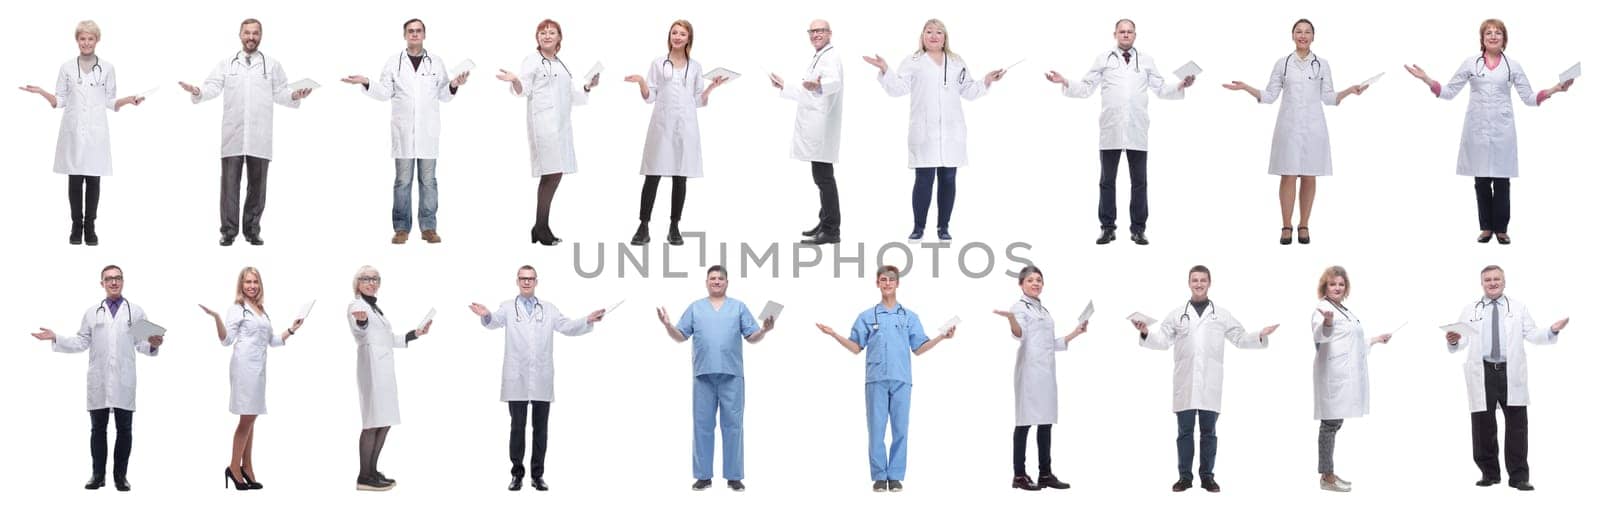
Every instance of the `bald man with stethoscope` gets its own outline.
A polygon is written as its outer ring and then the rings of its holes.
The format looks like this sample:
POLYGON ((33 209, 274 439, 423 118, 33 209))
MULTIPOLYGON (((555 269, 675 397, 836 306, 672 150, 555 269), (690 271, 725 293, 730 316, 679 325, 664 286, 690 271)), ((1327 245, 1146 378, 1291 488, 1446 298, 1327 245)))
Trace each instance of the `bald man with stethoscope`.
POLYGON ((109 419, 114 416, 117 432, 114 450, 113 478, 117 491, 131 491, 126 475, 132 444, 132 415, 135 407, 136 369, 135 353, 156 357, 164 340, 163 335, 154 335, 144 339, 133 339, 132 332, 134 326, 146 320, 144 310, 123 297, 124 276, 121 268, 111 264, 102 270, 99 283, 106 293, 106 298, 83 314, 78 333, 63 337, 47 328, 40 328, 39 332, 31 334, 34 338, 52 342, 52 350, 59 353, 89 352, 87 391, 87 405, 91 420, 92 477, 85 485, 85 489, 94 490, 104 486, 107 451, 107 427, 109 419))

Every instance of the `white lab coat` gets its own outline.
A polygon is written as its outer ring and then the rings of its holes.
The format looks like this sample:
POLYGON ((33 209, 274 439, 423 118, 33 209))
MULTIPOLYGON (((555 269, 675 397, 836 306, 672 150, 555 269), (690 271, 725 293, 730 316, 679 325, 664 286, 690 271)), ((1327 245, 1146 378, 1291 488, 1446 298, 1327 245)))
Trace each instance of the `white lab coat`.
POLYGON ((1055 323, 1049 312, 1039 301, 1025 296, 1009 309, 1022 331, 1022 337, 1012 337, 1019 342, 1014 375, 1016 426, 1025 426, 1057 423, 1058 417, 1058 398, 1056 372, 1056 352, 1067 350, 1068 344, 1064 337, 1056 337, 1054 329, 1055 323))
POLYGON ((152 347, 147 339, 133 339, 130 334, 131 324, 146 319, 144 310, 130 301, 124 300, 115 317, 111 315, 104 301, 84 313, 77 335, 59 336, 52 344, 52 351, 63 353, 89 352, 87 379, 87 410, 118 408, 135 411, 136 383, 136 353, 152 356, 158 355, 158 348, 152 347))
POLYGON ((269 317, 259 311, 247 309, 245 305, 235 304, 228 309, 224 325, 226 336, 222 342, 223 346, 234 346, 229 368, 230 390, 229 412, 238 415, 266 415, 265 396, 267 351, 269 347, 284 346, 282 338, 275 334, 269 317))
POLYGON ((439 153, 441 124, 440 117, 440 104, 455 98, 448 85, 452 79, 444 59, 436 54, 430 54, 424 50, 424 57, 418 67, 414 68, 406 52, 399 53, 384 62, 380 79, 372 82, 365 89, 366 94, 374 99, 391 103, 391 121, 392 159, 438 159, 439 153))
POLYGON ((1522 101, 1529 106, 1539 106, 1538 93, 1532 89, 1519 63, 1502 56, 1502 62, 1493 70, 1488 70, 1478 56, 1464 61, 1448 83, 1442 84, 1438 97, 1447 100, 1451 99, 1470 83, 1471 89, 1458 157, 1456 174, 1461 176, 1510 178, 1518 176, 1517 140, 1511 92, 1514 87, 1522 101))
POLYGON ((570 318, 563 315, 552 302, 535 299, 533 310, 527 310, 514 298, 504 302, 491 314, 484 326, 489 329, 505 328, 505 343, 502 372, 501 401, 553 401, 554 370, 553 359, 553 333, 558 332, 569 337, 588 334, 593 328, 586 317, 570 318))
POLYGON ((76 56, 61 66, 56 84, 57 108, 63 109, 55 155, 54 172, 60 174, 94 176, 110 176, 112 169, 107 110, 114 110, 116 99, 116 74, 110 62, 98 61, 98 69, 93 68, 87 73, 81 71, 76 56))
POLYGON ((248 156, 272 160, 273 103, 297 109, 301 101, 291 99, 293 91, 288 88, 287 76, 277 61, 259 51, 247 60, 243 51, 220 62, 200 86, 201 95, 191 97, 191 101, 197 104, 222 95, 224 100, 221 128, 221 157, 248 156))
POLYGON ((406 347, 405 334, 396 335, 389 321, 358 296, 348 307, 346 316, 357 347, 357 376, 363 429, 367 429, 400 424, 397 381, 392 349, 406 347), (365 328, 360 328, 352 314, 357 311, 366 312, 368 320, 365 328))
POLYGON ((518 76, 522 83, 522 96, 528 100, 526 112, 531 165, 534 176, 561 173, 573 173, 577 171, 571 115, 572 106, 587 104, 589 94, 583 88, 586 83, 580 83, 560 59, 548 60, 539 52, 524 58, 518 76))
MULTIPOLYGON (((1526 406, 1530 405, 1527 359, 1521 339, 1530 344, 1542 345, 1555 344, 1558 336, 1547 328, 1539 327, 1521 302, 1502 295, 1500 334, 1502 355, 1507 363, 1507 406, 1526 406)), ((1478 335, 1463 336, 1455 346, 1446 345, 1451 354, 1465 349, 1467 354, 1463 364, 1468 393, 1469 412, 1487 411, 1483 358, 1492 352, 1491 323, 1492 306, 1481 300, 1463 308, 1458 321, 1473 325, 1478 335)))
POLYGON ((1267 347, 1269 340, 1258 332, 1247 332, 1231 314, 1212 303, 1202 316, 1196 313, 1193 306, 1187 302, 1183 306, 1170 312, 1157 328, 1148 328, 1149 335, 1140 341, 1141 346, 1162 351, 1174 347, 1173 394, 1173 412, 1196 409, 1221 413, 1224 368, 1224 340, 1242 349, 1262 349, 1267 347))
POLYGON ((960 99, 975 100, 988 92, 983 73, 973 74, 960 57, 947 53, 943 64, 936 63, 924 53, 920 51, 905 58, 898 67, 879 75, 879 82, 891 97, 910 95, 910 125, 908 131, 909 167, 914 169, 936 167, 961 167, 967 165, 966 136, 967 131, 960 99))
POLYGON ((842 120, 843 91, 841 54, 830 44, 814 54, 804 72, 797 75, 796 79, 786 81, 779 97, 795 101, 797 106, 791 152, 791 158, 803 161, 837 163, 839 158, 842 120), (811 91, 804 88, 803 81, 820 81, 819 91, 811 91))
POLYGON ((1099 121, 1101 132, 1099 150, 1148 150, 1149 112, 1148 91, 1153 90, 1160 99, 1183 99, 1185 94, 1181 86, 1182 77, 1169 84, 1158 69, 1153 58, 1135 49, 1131 51, 1135 58, 1125 64, 1120 48, 1099 54, 1090 66, 1090 70, 1080 81, 1071 81, 1061 89, 1064 95, 1075 98, 1086 98, 1098 89, 1102 95, 1102 110, 1099 121))
POLYGON ((1370 346, 1359 318, 1347 309, 1342 310, 1325 300, 1316 305, 1318 310, 1333 311, 1332 326, 1325 330, 1323 325, 1324 317, 1320 312, 1313 311, 1311 322, 1312 334, 1316 351, 1313 364, 1315 420, 1329 420, 1362 417, 1370 412, 1370 389, 1368 361, 1370 346))
POLYGON ((1261 104, 1270 104, 1283 96, 1274 131, 1269 162, 1269 175, 1330 176, 1332 165, 1330 140, 1323 105, 1336 106, 1338 101, 1329 62, 1311 53, 1304 60, 1294 53, 1276 62, 1266 88, 1261 90, 1261 104))
POLYGON ((701 99, 706 86, 700 64, 690 58, 685 69, 674 69, 666 56, 661 56, 651 62, 650 68, 645 75, 649 96, 645 101, 654 105, 645 143, 640 174, 650 176, 701 177, 703 173, 700 133, 696 108, 707 106, 701 99))

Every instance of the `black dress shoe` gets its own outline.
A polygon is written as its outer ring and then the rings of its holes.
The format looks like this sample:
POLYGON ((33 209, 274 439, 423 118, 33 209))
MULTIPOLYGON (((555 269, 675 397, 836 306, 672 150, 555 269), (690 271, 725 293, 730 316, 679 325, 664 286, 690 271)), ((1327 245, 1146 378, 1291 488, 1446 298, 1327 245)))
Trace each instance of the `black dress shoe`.
POLYGON ((1193 486, 1191 479, 1184 478, 1179 480, 1172 485, 1172 492, 1181 492, 1185 491, 1189 489, 1193 486))
POLYGON ((1220 486, 1216 482, 1214 478, 1203 477, 1201 480, 1201 487, 1208 492, 1215 493, 1220 492, 1220 486))
POLYGON ((691 489, 695 491, 702 491, 708 488, 712 485, 712 481, 708 479, 701 479, 695 481, 692 486, 691 489))
POLYGON ((1033 482, 1029 476, 1025 475, 1016 475, 1013 479, 1012 488, 1028 491, 1039 491, 1041 488, 1033 482))
POLYGON ((541 477, 533 477, 531 483, 533 488, 538 491, 548 491, 548 487, 541 477))
POLYGON ((801 240, 801 245, 818 245, 835 244, 840 243, 840 236, 836 233, 818 233, 813 237, 801 240))
POLYGON ((256 246, 260 246, 264 244, 264 242, 260 236, 245 235, 246 241, 251 245, 256 246))
POLYGON ((374 477, 379 481, 389 485, 392 485, 396 483, 396 481, 392 479, 388 478, 380 472, 374 471, 374 477))
POLYGON ((822 225, 818 223, 818 225, 810 229, 801 232, 801 235, 808 238, 816 236, 822 232, 822 225))
POLYGON ((1102 229, 1102 232, 1098 239, 1094 242, 1098 245, 1105 245, 1116 239, 1115 233, 1115 229, 1102 229))
MULTIPOLYGON (((1512 242, 1509 237, 1506 233, 1496 233, 1495 236, 1499 244, 1504 245, 1508 245, 1512 242)), ((86 241, 88 235, 86 233, 86 241)))
POLYGON ((523 479, 520 477, 513 477, 507 488, 508 491, 520 491, 522 488, 523 479))
POLYGON ((915 228, 908 237, 908 241, 919 241, 922 239, 924 232, 922 228, 915 228))
POLYGON ((76 222, 72 225, 72 229, 69 236, 69 244, 74 245, 80 245, 83 241, 83 226, 81 222, 76 222))
POLYGON ((1140 232, 1138 233, 1134 233, 1131 235, 1131 239, 1135 244, 1140 245, 1148 245, 1149 242, 1144 233, 1140 232))
POLYGON ((1477 243, 1488 243, 1494 235, 1490 234, 1492 233, 1484 232, 1477 238, 1477 243))
POLYGON ((638 246, 642 246, 647 244, 651 241, 647 222, 641 222, 630 242, 631 245, 638 246))
POLYGON ((892 492, 899 492, 903 490, 903 486, 900 480, 889 480, 887 483, 887 491, 892 492))
POLYGON ((728 488, 736 492, 742 492, 746 489, 744 485, 741 480, 729 480, 727 483, 728 488))
POLYGON ((92 221, 87 221, 84 223, 83 236, 83 241, 86 246, 98 246, 98 237, 95 231, 94 225, 92 221))
POLYGON ((220 246, 224 246, 224 247, 233 245, 235 238, 231 236, 222 236, 219 242, 220 246))
POLYGON ((872 491, 877 492, 883 492, 887 491, 887 481, 879 480, 875 481, 872 487, 872 491))
POLYGON ((126 478, 114 478, 114 485, 118 492, 126 492, 131 491, 131 485, 126 478))
POLYGON ((669 225, 669 231, 667 240, 670 245, 678 246, 683 244, 684 240, 679 231, 678 224, 674 222, 669 225))
POLYGON ((1041 474, 1037 485, 1042 488, 1063 489, 1070 489, 1070 484, 1059 480, 1052 474, 1041 474))
POLYGON ((1500 483, 1500 480, 1497 478, 1485 478, 1477 481, 1475 485, 1479 487, 1487 487, 1495 485, 1500 483))
POLYGON ((1307 226, 1298 226, 1296 234, 1297 242, 1301 244, 1309 244, 1311 240, 1310 234, 1307 226))
POLYGON ((1535 489, 1529 482, 1525 481, 1512 481, 1507 485, 1520 491, 1532 491, 1535 489))
POLYGON ((83 486, 87 490, 95 490, 105 486, 106 481, 104 475, 95 475, 83 486))
POLYGON ((1285 227, 1281 228, 1282 232, 1278 241, 1279 241, 1280 245, 1289 245, 1292 243, 1292 239, 1293 229, 1290 227, 1285 227))

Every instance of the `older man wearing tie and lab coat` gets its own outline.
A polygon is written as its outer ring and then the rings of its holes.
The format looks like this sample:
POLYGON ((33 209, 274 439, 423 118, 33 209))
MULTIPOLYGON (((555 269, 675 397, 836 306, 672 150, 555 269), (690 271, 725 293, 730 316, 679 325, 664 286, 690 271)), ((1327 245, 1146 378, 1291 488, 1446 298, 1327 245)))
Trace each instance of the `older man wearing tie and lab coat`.
POLYGON ((1188 281, 1192 296, 1188 302, 1169 313, 1156 329, 1151 329, 1143 322, 1133 319, 1133 325, 1140 331, 1140 346, 1157 350, 1173 349, 1173 408, 1178 420, 1177 442, 1180 479, 1171 488, 1176 493, 1192 488, 1194 451, 1193 432, 1197 418, 1201 430, 1199 471, 1203 488, 1209 492, 1220 492, 1213 471, 1217 446, 1215 428, 1220 412, 1222 396, 1224 340, 1242 349, 1265 349, 1268 344, 1268 337, 1279 326, 1275 324, 1254 332, 1247 332, 1233 316, 1210 301, 1208 292, 1212 278, 1208 268, 1198 265, 1190 269, 1188 281))
POLYGON ((843 92, 842 79, 843 70, 839 54, 831 44, 831 27, 827 21, 818 19, 812 22, 806 32, 815 51, 799 84, 787 83, 775 74, 768 76, 773 86, 780 90, 780 97, 796 101, 797 109, 791 154, 792 158, 811 162, 813 180, 819 191, 821 207, 817 226, 802 233, 802 244, 815 245, 839 243, 841 215, 837 186, 834 176, 834 164, 838 161, 841 135, 843 92))
POLYGON ((1562 319, 1545 328, 1539 328, 1522 302, 1512 302, 1504 293, 1504 270, 1492 264, 1481 271, 1480 278, 1484 296, 1463 308, 1459 321, 1475 334, 1466 339, 1454 332, 1445 333, 1450 354, 1467 349, 1467 358, 1463 361, 1472 425, 1473 457, 1482 475, 1476 486, 1485 487, 1500 483, 1499 447, 1496 437, 1498 427, 1494 414, 1496 405, 1503 411, 1506 421, 1506 470, 1509 474, 1509 486, 1524 491, 1531 491, 1527 457, 1528 441, 1527 408, 1530 402, 1527 375, 1527 356, 1521 341, 1537 345, 1554 344, 1560 331, 1567 325, 1568 319, 1562 319))
POLYGON ((191 94, 191 102, 197 104, 222 95, 224 99, 221 138, 222 173, 220 206, 222 246, 231 246, 240 232, 239 185, 242 176, 247 176, 248 184, 242 219, 244 239, 252 245, 262 245, 260 222, 265 207, 267 172, 272 156, 273 103, 298 109, 300 100, 311 93, 311 89, 289 90, 286 74, 278 62, 258 51, 262 36, 262 23, 255 19, 246 19, 241 23, 239 36, 243 50, 220 62, 200 86, 179 82, 180 87, 191 94))
POLYGON ((1131 192, 1131 239, 1138 245, 1148 244, 1145 232, 1148 213, 1146 164, 1148 147, 1149 117, 1147 92, 1153 90, 1160 99, 1183 99, 1185 89, 1194 83, 1194 76, 1183 77, 1181 83, 1171 85, 1161 74, 1153 58, 1134 47, 1136 36, 1135 23, 1124 18, 1116 23, 1114 35, 1118 44, 1113 50, 1096 56, 1083 80, 1069 83, 1059 72, 1051 71, 1045 76, 1050 82, 1061 84, 1064 96, 1084 99, 1099 89, 1102 99, 1100 151, 1101 171, 1098 213, 1102 232, 1096 243, 1106 244, 1115 239, 1117 213, 1116 202, 1116 175, 1121 154, 1126 152, 1130 168, 1131 192))
POLYGON ((107 420, 114 415, 117 431, 114 450, 113 479, 118 491, 131 491, 131 486, 126 478, 132 443, 132 416, 135 407, 136 385, 136 353, 156 357, 165 338, 160 334, 141 339, 132 338, 133 326, 146 321, 144 310, 123 297, 124 276, 120 267, 111 264, 101 271, 101 286, 107 292, 104 300, 84 313, 79 330, 74 336, 60 337, 46 327, 31 335, 37 339, 52 341, 52 351, 63 353, 75 353, 88 350, 90 354, 87 387, 87 405, 91 419, 92 478, 85 484, 85 489, 94 490, 105 485, 107 420))
POLYGON ((392 224, 394 232, 391 243, 405 244, 412 227, 411 200, 411 186, 414 178, 420 182, 418 213, 424 240, 431 244, 441 241, 436 231, 437 187, 435 172, 439 151, 440 103, 450 101, 467 78, 469 70, 451 78, 442 57, 428 52, 423 46, 426 35, 426 25, 419 19, 412 19, 403 24, 403 31, 407 44, 406 50, 384 61, 380 78, 375 84, 363 75, 352 75, 341 80, 346 83, 361 84, 368 97, 392 103, 391 123, 392 153, 396 170, 393 191, 392 224))
POLYGON ((510 454, 513 478, 507 490, 520 491, 524 473, 532 477, 532 486, 539 491, 547 491, 548 487, 542 479, 547 442, 547 426, 554 385, 553 342, 554 331, 567 336, 578 336, 592 332, 593 324, 603 318, 605 310, 598 310, 581 319, 567 318, 553 304, 533 296, 537 281, 537 272, 532 266, 524 265, 517 272, 518 296, 502 303, 494 312, 477 302, 469 306, 488 330, 505 328, 505 346, 502 372, 501 401, 507 402, 511 418, 510 454), (530 471, 524 470, 525 432, 531 407, 533 420, 533 450, 530 471))

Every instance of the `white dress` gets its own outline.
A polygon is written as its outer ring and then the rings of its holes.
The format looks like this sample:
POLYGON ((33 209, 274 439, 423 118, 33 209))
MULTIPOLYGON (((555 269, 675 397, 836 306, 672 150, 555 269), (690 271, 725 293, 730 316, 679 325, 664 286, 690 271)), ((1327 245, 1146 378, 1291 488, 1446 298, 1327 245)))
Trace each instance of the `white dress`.
POLYGON ((56 86, 57 107, 64 110, 58 134, 54 166, 54 173, 73 175, 96 176, 110 176, 112 171, 107 111, 113 110, 116 99, 116 76, 113 66, 108 62, 97 60, 96 65, 87 72, 81 70, 76 57, 61 65, 56 86))
POLYGON ((1331 68, 1327 60, 1312 53, 1302 60, 1296 53, 1279 60, 1274 67, 1266 88, 1261 91, 1260 103, 1270 104, 1282 97, 1272 141, 1269 163, 1269 175, 1322 176, 1332 175, 1331 147, 1323 105, 1332 106, 1337 105, 1337 93, 1334 89, 1331 68))
POLYGON ((273 332, 270 318, 266 315, 237 303, 228 309, 224 324, 226 335, 221 344, 234 347, 229 367, 230 387, 230 397, 229 412, 238 415, 261 415, 267 413, 265 403, 266 363, 268 347, 284 346, 283 340, 273 332))
POLYGON ((706 105, 700 99, 705 87, 700 64, 691 58, 684 69, 676 69, 665 55, 652 61, 650 69, 645 75, 649 96, 645 101, 654 105, 645 143, 640 174, 648 176, 701 177, 703 173, 700 135, 696 109, 706 105))

